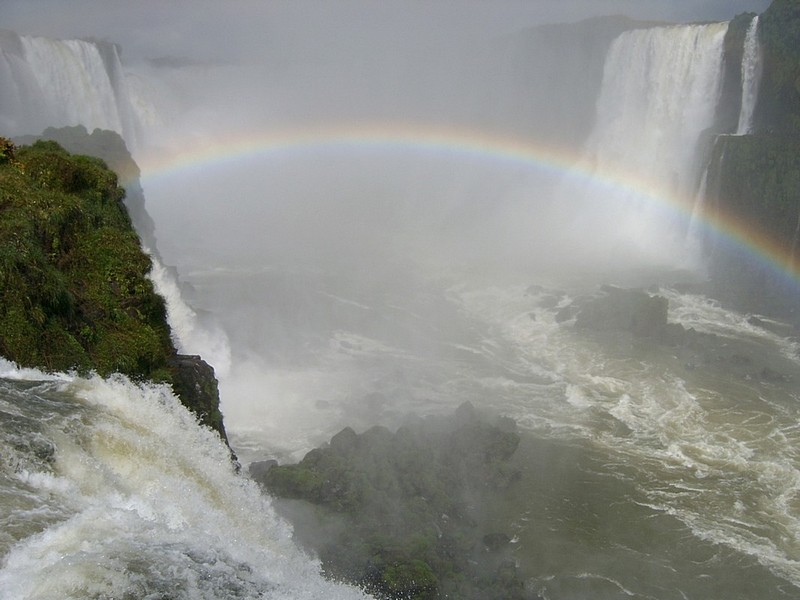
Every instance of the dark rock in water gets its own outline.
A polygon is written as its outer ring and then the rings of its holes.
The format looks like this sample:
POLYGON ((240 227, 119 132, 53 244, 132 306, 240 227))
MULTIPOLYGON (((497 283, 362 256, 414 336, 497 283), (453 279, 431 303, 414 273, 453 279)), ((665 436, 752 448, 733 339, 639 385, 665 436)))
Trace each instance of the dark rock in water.
POLYGON ((175 355, 170 362, 172 373, 172 386, 175 393, 181 400, 183 404, 197 414, 201 424, 205 425, 218 432, 224 441, 228 442, 219 406, 220 402, 218 384, 213 368, 198 355, 175 355))
POLYGON ((571 304, 565 307, 564 307, 557 312, 555 316, 555 321, 558 323, 562 323, 570 320, 575 318, 580 310, 579 307, 573 304, 571 304))
POLYGON ((481 535, 482 502, 492 502, 520 477, 506 464, 520 443, 515 421, 505 418, 490 418, 465 402, 449 417, 411 417, 395 433, 379 425, 359 434, 347 427, 335 435, 327 445, 309 452, 299 464, 251 470, 252 477, 278 498, 293 499, 288 503, 278 502, 294 525, 296 539, 319 555, 327 574, 362 586, 380 598, 522 598, 506 591, 523 589, 515 570, 499 569, 510 553, 508 535, 481 535))
POLYGON ((581 306, 576 316, 576 327, 598 330, 621 330, 630 332, 637 336, 646 337, 660 337, 664 333, 667 323, 668 300, 660 296, 653 296, 642 290, 617 288, 612 286, 603 286, 601 295, 590 300, 581 306))
POLYGON ((678 323, 667 323, 664 327, 661 333, 660 340, 663 343, 670 346, 678 346, 686 344, 689 338, 695 333, 694 330, 688 330, 678 323))
POLYGON ((331 438, 330 445, 331 449, 336 452, 342 454, 348 454, 357 448, 359 441, 358 436, 352 428, 347 427, 331 438))
POLYGON ((271 459, 270 460, 256 461, 249 465, 248 470, 250 477, 257 481, 262 480, 266 477, 267 472, 273 467, 278 465, 277 460, 271 459))
POLYGON ((503 533, 493 533, 485 535, 482 539, 483 543, 487 550, 492 551, 496 551, 501 549, 511 543, 509 536, 503 533))

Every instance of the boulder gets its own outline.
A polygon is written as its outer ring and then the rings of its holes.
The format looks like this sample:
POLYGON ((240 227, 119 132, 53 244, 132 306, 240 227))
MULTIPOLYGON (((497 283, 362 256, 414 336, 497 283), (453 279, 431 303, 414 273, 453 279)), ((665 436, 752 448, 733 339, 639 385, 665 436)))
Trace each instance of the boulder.
POLYGON ((652 295, 640 289, 627 289, 610 286, 603 286, 600 294, 583 303, 578 309, 575 323, 576 327, 602 331, 615 330, 627 331, 637 336, 655 338, 662 337, 667 327, 668 300, 662 296, 652 295))

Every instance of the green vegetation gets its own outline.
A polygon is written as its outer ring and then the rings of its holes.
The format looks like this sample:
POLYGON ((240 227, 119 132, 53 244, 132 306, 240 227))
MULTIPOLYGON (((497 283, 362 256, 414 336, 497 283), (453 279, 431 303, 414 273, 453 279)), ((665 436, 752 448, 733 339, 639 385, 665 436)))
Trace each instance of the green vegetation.
POLYGON ((34 366, 54 370, 94 370, 103 375, 118 372, 140 379, 170 380, 169 361, 174 354, 163 302, 146 276, 152 264, 142 251, 123 204, 124 190, 117 185, 117 176, 98 158, 71 155, 54 142, 41 142, 19 148, 0 137, 0 328, 0 354, 24 366, 34 366))
POLYGON ((412 419, 394 434, 384 427, 373 427, 359 436, 349 427, 334 436, 326 447, 313 450, 297 465, 274 466, 261 475, 251 474, 274 495, 291 500, 281 504, 294 524, 296 539, 319 554, 327 575, 362 586, 377 597, 420 600, 444 597, 466 599, 501 598, 524 599, 523 586, 510 555, 509 537, 501 532, 485 531, 482 508, 507 491, 520 476, 507 465, 520 442, 515 423, 509 419, 491 420, 480 416, 469 404, 464 404, 449 418, 412 419))

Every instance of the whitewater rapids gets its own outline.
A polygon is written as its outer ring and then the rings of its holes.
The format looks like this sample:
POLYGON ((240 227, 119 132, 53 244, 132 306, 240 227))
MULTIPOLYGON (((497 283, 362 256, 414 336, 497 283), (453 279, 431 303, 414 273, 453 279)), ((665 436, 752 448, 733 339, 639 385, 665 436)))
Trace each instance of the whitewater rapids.
POLYGON ((137 385, 121 377, 108 378, 49 375, 30 370, 19 370, 5 361, 0 362, 0 463, 2 535, 0 539, 0 597, 17 600, 129 598, 219 599, 364 598, 358 591, 323 580, 317 563, 300 552, 291 540, 291 529, 275 515, 269 501, 252 482, 235 473, 228 450, 213 432, 198 426, 195 419, 164 386, 137 385))

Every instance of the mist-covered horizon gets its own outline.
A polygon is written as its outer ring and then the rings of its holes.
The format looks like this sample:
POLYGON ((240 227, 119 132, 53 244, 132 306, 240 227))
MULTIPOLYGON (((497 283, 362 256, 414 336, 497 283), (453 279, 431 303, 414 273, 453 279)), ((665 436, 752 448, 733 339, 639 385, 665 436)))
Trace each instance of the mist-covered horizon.
POLYGON ((535 25, 577 21, 593 17, 619 15, 643 21, 685 22, 726 21, 743 12, 763 12, 770 0, 678 0, 666 3, 655 0, 505 0, 489 3, 472 0, 444 0, 422 3, 404 1, 380 3, 363 0, 341 0, 329 3, 307 2, 263 2, 241 0, 233 4, 222 4, 208 0, 185 0, 167 3, 150 0, 133 4, 123 1, 76 0, 68 4, 55 0, 7 0, 0 9, 3 27, 24 34, 61 38, 98 38, 121 44, 131 59, 151 59, 168 56, 209 62, 252 60, 254 48, 271 49, 279 55, 283 47, 291 48, 298 38, 315 38, 320 50, 333 45, 347 45, 353 37, 369 38, 373 42, 394 42, 414 31, 419 40, 434 40, 446 33, 449 37, 480 38, 501 36, 535 25))

